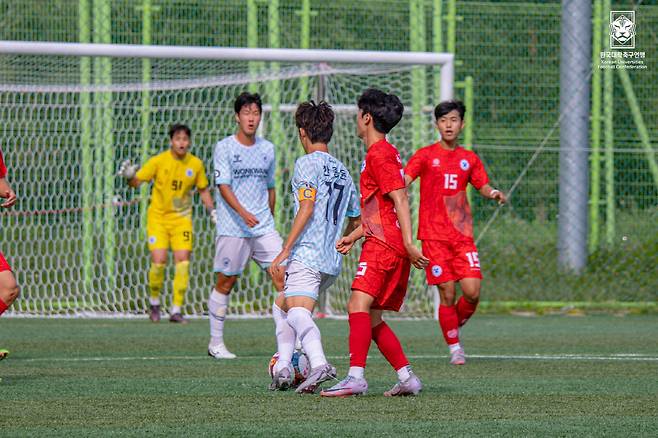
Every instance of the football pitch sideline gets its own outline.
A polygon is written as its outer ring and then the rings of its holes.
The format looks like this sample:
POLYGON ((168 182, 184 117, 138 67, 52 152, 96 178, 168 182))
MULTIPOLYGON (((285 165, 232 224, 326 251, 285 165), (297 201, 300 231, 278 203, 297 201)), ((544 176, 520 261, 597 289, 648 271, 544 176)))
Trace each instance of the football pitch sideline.
MULTIPOLYGON (((396 376, 374 345, 371 349, 366 375, 370 386, 368 395, 359 398, 325 399, 318 396, 269 391, 268 361, 276 350, 271 319, 227 321, 226 345, 240 357, 230 361, 218 361, 206 356, 208 320, 194 320, 186 326, 135 320, 3 319, 0 323, 0 347, 10 349, 11 356, 0 363, 0 436, 161 436, 165 435, 260 436, 461 436, 465 435, 542 436, 658 436, 658 315, 614 316, 610 315, 525 317, 496 315, 478 315, 461 332, 468 359, 464 367, 451 366, 437 324, 433 321, 389 321, 398 334, 425 389, 418 397, 386 398, 381 394, 395 383, 396 376)), ((320 320, 326 352, 342 379, 348 368, 346 320, 320 320)))

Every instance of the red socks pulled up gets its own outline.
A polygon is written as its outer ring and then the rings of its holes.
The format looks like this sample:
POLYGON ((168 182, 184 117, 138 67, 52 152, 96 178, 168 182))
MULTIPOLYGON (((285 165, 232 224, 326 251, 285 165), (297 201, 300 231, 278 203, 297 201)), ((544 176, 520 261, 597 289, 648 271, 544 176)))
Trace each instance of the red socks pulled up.
POLYGON ((382 354, 396 371, 403 367, 408 366, 409 362, 404 353, 398 338, 389 326, 384 321, 372 329, 372 339, 377 345, 382 354))
POLYGON ((459 334, 458 325, 459 321, 456 306, 448 306, 440 305, 438 314, 439 318, 439 324, 445 340, 448 345, 451 345, 459 342, 459 334))
POLYGON ((368 351, 371 343, 372 338, 371 321, 370 314, 366 312, 349 313, 349 325, 350 329, 349 336, 350 367, 360 367, 365 368, 368 351))
POLYGON ((470 318, 473 315, 477 308, 478 303, 471 303, 464 299, 463 294, 459 299, 456 304, 456 308, 458 319, 458 323, 459 327, 463 326, 470 318))

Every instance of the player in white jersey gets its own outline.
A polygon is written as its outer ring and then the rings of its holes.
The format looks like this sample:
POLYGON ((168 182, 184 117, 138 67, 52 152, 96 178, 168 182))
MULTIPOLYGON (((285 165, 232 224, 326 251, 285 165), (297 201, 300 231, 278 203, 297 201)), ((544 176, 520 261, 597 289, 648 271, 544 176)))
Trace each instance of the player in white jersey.
MULTIPOLYGON (((267 268, 281 250, 282 240, 275 229, 273 215, 275 204, 275 159, 274 144, 255 135, 261 119, 262 103, 259 95, 245 92, 238 96, 234 105, 235 117, 238 127, 237 133, 218 142, 214 149, 214 180, 220 191, 216 196, 217 214, 217 232, 214 265, 217 280, 208 302, 211 338, 207 354, 219 359, 231 359, 236 357, 225 347, 223 338, 224 322, 229 302, 229 295, 236 281, 251 258, 263 268, 267 268)), ((283 287, 283 272, 271 276, 275 289, 280 293, 283 287)), ((283 294, 279 293, 274 305, 275 319, 284 301, 283 294)))
POLYGON ((353 180, 343 164, 327 152, 333 130, 334 112, 326 102, 315 103, 311 101, 303 103, 298 107, 295 116, 299 137, 306 154, 296 161, 292 182, 292 189, 295 202, 295 216, 290 233, 284 244, 281 252, 274 260, 269 270, 273 274, 280 269, 279 265, 288 259, 284 289, 287 312, 286 319, 277 324, 277 332, 287 333, 277 337, 279 357, 274 370, 274 376, 270 389, 286 390, 291 384, 290 364, 294 349, 295 337, 299 336, 303 348, 309 359, 311 371, 308 377, 296 390, 300 393, 314 393, 320 383, 336 376, 336 369, 327 362, 322 346, 320 332, 312 318, 312 313, 320 291, 329 287, 340 272, 343 256, 337 250, 337 242, 342 235, 348 234, 360 226, 359 198, 353 180), (345 234, 342 230, 346 215, 350 219, 345 234))

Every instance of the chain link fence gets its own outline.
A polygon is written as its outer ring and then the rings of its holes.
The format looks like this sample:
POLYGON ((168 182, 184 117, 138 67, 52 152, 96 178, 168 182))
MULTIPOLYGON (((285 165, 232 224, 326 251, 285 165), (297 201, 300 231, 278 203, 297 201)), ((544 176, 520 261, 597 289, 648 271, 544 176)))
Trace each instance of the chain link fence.
MULTIPOLYGON (((578 275, 558 266, 561 2, 555 1, 378 0, 346 1, 179 0, 175 2, 152 0, 87 0, 92 17, 86 22, 79 12, 84 0, 0 0, 0 40, 18 40, 252 47, 325 48, 337 49, 454 51, 457 59, 458 98, 466 98, 466 77, 472 78, 471 145, 483 160, 494 185, 504 190, 516 186, 509 205, 496 212, 497 206, 473 194, 472 201, 484 276, 483 297, 487 300, 538 301, 632 301, 655 302, 658 294, 658 178, 654 170, 658 127, 658 3, 645 1, 631 6, 637 17, 637 51, 644 51, 647 69, 627 72, 628 81, 614 71, 607 88, 603 79, 598 86, 603 94, 603 112, 610 115, 608 122, 600 121, 601 145, 581 145, 591 159, 582 172, 590 175, 588 229, 588 254, 586 266, 578 275), (94 19, 94 12, 104 5, 111 6, 111 20, 94 19), (636 115, 639 111, 649 142, 648 148, 636 115), (629 81, 635 101, 629 96, 629 81)), ((14 162, 7 136, 10 102, 0 100, 0 139, 10 168, 14 162)), ((435 82, 428 73, 413 104, 434 106, 437 102, 435 82)), ((433 130, 425 128, 414 140, 420 142, 401 151, 407 159, 416 148, 436 140, 433 130)), ((20 79, 22 72, 0 61, 4 80, 20 79)), ((606 43, 607 11, 600 10, 602 21, 597 28, 606 43)), ((33 180, 14 181, 23 193, 34 189, 33 180)), ((4 240, 2 250, 11 256, 18 244, 4 240)), ((611 9, 629 10, 629 4, 612 2, 611 9)), ((38 115, 41 121, 57 115, 55 110, 38 115)), ((29 282, 29 274, 18 272, 22 283, 29 282)), ((114 135, 121 138, 121 126, 114 126, 114 135)), ((3 229, 13 223, 3 216, 3 229)), ((34 66, 47 72, 48 66, 34 66)), ((25 172, 33 178, 36 172, 25 172)))

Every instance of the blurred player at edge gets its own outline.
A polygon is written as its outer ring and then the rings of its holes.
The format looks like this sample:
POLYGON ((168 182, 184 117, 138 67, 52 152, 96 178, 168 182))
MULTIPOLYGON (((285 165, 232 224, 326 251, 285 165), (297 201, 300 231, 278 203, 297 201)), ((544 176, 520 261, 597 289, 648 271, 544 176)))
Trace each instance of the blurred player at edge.
POLYGON ((296 160, 292 181, 292 192, 295 203, 295 217, 289 234, 280 253, 274 260, 269 270, 273 275, 283 261, 289 260, 286 270, 284 291, 287 316, 275 320, 279 355, 270 389, 286 390, 292 382, 290 367, 296 336, 299 336, 303 348, 309 359, 311 370, 308 378, 297 387, 297 393, 313 393, 322 382, 336 378, 336 369, 328 363, 323 351, 320 332, 311 316, 320 292, 331 286, 340 272, 343 257, 336 249, 337 240, 341 237, 346 216, 350 218, 344 234, 347 235, 360 226, 360 212, 358 195, 351 177, 344 164, 328 153, 328 145, 333 133, 334 112, 326 102, 315 103, 311 101, 300 104, 294 116, 300 141, 306 154, 296 160))
POLYGON ((358 100, 357 134, 364 141, 367 151, 361 170, 360 189, 361 196, 362 226, 338 242, 337 249, 346 254, 356 241, 366 235, 348 304, 350 365, 348 376, 336 385, 320 393, 324 396, 341 396, 366 394, 368 386, 364 376, 367 353, 373 339, 383 355, 397 372, 399 381, 383 395, 392 396, 418 394, 422 388, 421 382, 411 370, 398 338, 382 318, 383 310, 399 311, 405 297, 411 264, 420 269, 427 267, 428 259, 414 246, 408 201, 400 156, 396 148, 386 140, 386 135, 401 120, 404 108, 398 97, 375 89, 367 89, 358 100))
MULTIPOLYGON (((218 218, 214 270, 217 276, 216 284, 210 295, 208 303, 211 339, 208 348, 208 354, 218 359, 231 359, 237 357, 225 347, 223 333, 231 290, 251 258, 265 270, 282 250, 282 239, 276 230, 273 217, 275 206, 275 152, 273 143, 256 136, 262 113, 262 102, 259 95, 245 92, 238 96, 234 104, 235 120, 238 132, 218 142, 214 149, 214 181, 219 189, 216 201, 218 218)), ((283 272, 279 272, 271 277, 278 295, 273 306, 274 319, 283 318, 284 297, 282 292, 283 286, 283 272)))
POLYGON ((127 161, 123 162, 118 173, 126 179, 131 187, 136 188, 145 182, 154 181, 147 216, 147 225, 148 247, 151 253, 151 264, 149 274, 150 304, 150 320, 157 323, 160 319, 160 295, 163 287, 168 248, 172 248, 175 264, 172 306, 170 312, 170 322, 179 323, 186 323, 181 311, 189 281, 189 265, 193 242, 192 209, 192 201, 191 192, 195 187, 199 192, 201 200, 214 222, 216 221, 208 180, 201 160, 189 152, 191 141, 191 129, 185 125, 175 124, 169 129, 170 149, 149 159, 141 169, 127 161))
MULTIPOLYGON (((0 316, 10 307, 17 297, 19 293, 19 288, 15 277, 10 266, 0 250, 0 316)), ((5 165, 1 150, 0 153, 0 198, 4 198, 4 202, 0 203, 0 207, 5 208, 12 207, 16 202, 16 195, 6 179, 7 173, 7 169, 5 165)), ((0 361, 9 355, 9 351, 4 349, 0 349, 0 361)))
POLYGON ((472 218, 466 192, 469 181, 485 198, 494 199, 501 204, 506 202, 506 195, 488 185, 488 176, 480 159, 476 154, 458 145, 457 141, 464 124, 465 107, 461 101, 444 101, 435 108, 436 125, 441 137, 441 141, 419 149, 410 159, 405 169, 405 180, 408 186, 420 176, 420 198, 418 239, 422 241, 423 254, 429 258, 430 262, 426 269, 426 277, 429 285, 438 285, 440 294, 439 323, 451 355, 450 364, 461 365, 465 363, 465 355, 459 339, 459 328, 465 324, 474 313, 478 304, 482 277, 478 253, 473 238, 472 218), (463 294, 455 305, 455 282, 459 282, 463 294))

